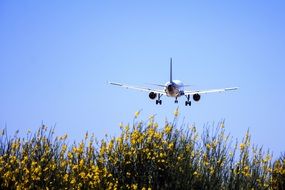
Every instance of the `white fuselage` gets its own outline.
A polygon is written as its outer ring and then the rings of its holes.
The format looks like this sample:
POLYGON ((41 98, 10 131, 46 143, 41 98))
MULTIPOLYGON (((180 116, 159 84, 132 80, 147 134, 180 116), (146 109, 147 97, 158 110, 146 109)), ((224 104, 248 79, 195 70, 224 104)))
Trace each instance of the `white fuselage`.
POLYGON ((184 95, 184 85, 181 81, 177 80, 173 80, 172 82, 168 82, 165 84, 165 88, 164 89, 167 96, 172 97, 178 97, 184 95))

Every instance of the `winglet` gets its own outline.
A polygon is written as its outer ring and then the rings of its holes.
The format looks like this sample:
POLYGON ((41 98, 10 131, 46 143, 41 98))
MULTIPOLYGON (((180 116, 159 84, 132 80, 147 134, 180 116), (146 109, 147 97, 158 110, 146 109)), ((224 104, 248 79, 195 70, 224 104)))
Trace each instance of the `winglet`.
POLYGON ((170 83, 172 83, 172 58, 170 58, 170 83))

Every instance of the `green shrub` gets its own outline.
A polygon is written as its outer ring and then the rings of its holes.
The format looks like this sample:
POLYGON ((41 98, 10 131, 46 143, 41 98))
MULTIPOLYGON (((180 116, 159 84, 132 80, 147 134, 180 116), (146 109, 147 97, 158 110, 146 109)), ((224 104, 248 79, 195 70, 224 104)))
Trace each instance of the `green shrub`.
POLYGON ((12 138, 8 138, 5 129, 0 137, 0 189, 7 189, 115 189, 233 189, 277 189, 284 186, 284 158, 275 162, 273 167, 271 163, 271 155, 260 148, 251 145, 249 131, 241 143, 233 143, 232 138, 225 133, 224 122, 219 123, 217 127, 205 127, 202 134, 198 134, 195 126, 183 126, 179 128, 175 125, 179 113, 175 112, 174 122, 167 122, 160 129, 152 116, 145 122, 136 120, 140 112, 137 112, 132 126, 128 125, 121 125, 121 132, 118 137, 106 138, 99 142, 91 135, 86 134, 85 139, 80 142, 71 145, 67 145, 67 135, 54 138, 54 129, 49 129, 44 125, 34 134, 28 133, 25 138, 21 138, 16 135, 12 138))
POLYGON ((278 160, 274 162, 273 170, 272 175, 272 189, 277 190, 285 190, 285 154, 283 154, 278 160))

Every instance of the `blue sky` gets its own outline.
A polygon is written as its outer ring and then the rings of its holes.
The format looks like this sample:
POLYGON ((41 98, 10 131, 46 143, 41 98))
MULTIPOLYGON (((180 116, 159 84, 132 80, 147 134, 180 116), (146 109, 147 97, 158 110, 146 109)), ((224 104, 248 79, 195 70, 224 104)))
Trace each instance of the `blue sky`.
POLYGON ((134 112, 142 109, 141 119, 147 119, 149 115, 156 114, 158 122, 162 125, 166 117, 172 119, 175 108, 179 106, 181 114, 180 121, 184 118, 187 124, 195 123, 200 131, 205 123, 217 123, 222 120, 226 119, 226 130, 235 138, 241 138, 249 127, 254 143, 270 149, 277 156, 284 151, 285 143, 284 139, 285 129, 283 124, 285 103, 284 96, 285 24, 285 5, 284 1, 218 1, 122 1, 0 1, 0 128, 7 126, 8 131, 12 133, 18 129, 24 134, 28 129, 35 131, 42 122, 50 126, 56 125, 56 133, 60 135, 68 132, 70 139, 78 141, 83 138, 86 131, 93 132, 101 139, 105 134, 114 135, 119 134, 119 123, 132 123, 134 112), (202 89, 239 86, 239 91, 225 94, 211 94, 202 96, 201 101, 190 107, 184 107, 185 98, 181 98, 179 104, 174 104, 174 100, 163 97, 163 106, 158 106, 148 98, 148 94, 122 89, 108 85, 106 81, 114 81, 139 85, 150 83, 165 83, 169 78, 169 57, 173 57, 174 78, 182 80, 185 84, 191 84, 193 89, 202 89))

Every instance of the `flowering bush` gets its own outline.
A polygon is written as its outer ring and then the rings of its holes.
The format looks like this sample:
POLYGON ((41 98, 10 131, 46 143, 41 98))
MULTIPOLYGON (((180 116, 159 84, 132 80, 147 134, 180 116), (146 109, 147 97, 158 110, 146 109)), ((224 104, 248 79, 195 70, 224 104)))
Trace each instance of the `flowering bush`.
POLYGON ((277 190, 285 190, 285 154, 284 154, 276 161, 274 163, 272 175, 273 178, 272 183, 272 189, 277 190))
POLYGON ((152 116, 145 122, 137 120, 140 112, 136 112, 133 125, 121 125, 121 132, 118 137, 106 138, 98 142, 93 135, 86 134, 85 139, 80 142, 71 145, 67 145, 67 135, 59 137, 53 137, 54 129, 49 129, 44 125, 34 134, 28 132, 26 138, 21 138, 16 135, 12 138, 7 137, 5 130, 0 134, 0 189, 6 189, 127 189, 236 189, 268 189, 273 185, 277 186, 282 179, 284 187, 284 158, 282 163, 276 162, 273 167, 271 163, 271 154, 263 152, 262 148, 251 146, 249 131, 247 132, 242 142, 233 144, 230 136, 225 134, 224 122, 219 123, 217 127, 213 129, 209 127, 205 128, 202 134, 198 134, 195 126, 187 127, 183 125, 180 129, 176 125, 176 120, 179 114, 176 109, 174 122, 167 122, 160 129, 152 116))

